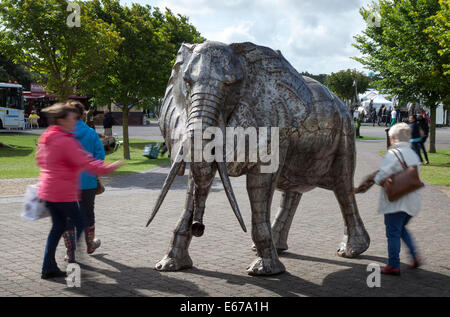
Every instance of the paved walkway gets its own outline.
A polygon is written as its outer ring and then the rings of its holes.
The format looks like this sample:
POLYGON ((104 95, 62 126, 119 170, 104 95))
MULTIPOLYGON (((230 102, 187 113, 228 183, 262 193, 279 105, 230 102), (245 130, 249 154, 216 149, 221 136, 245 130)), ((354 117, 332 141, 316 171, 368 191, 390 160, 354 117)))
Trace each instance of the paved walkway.
MULTIPOLYGON (((450 296, 450 197, 445 194, 445 188, 428 186, 424 189, 422 211, 409 225, 426 264, 417 271, 408 271, 405 266, 409 261, 407 251, 401 250, 402 277, 381 277, 381 288, 367 288, 367 264, 374 263, 384 265, 387 256, 385 232, 382 216, 376 214, 379 188, 374 188, 366 194, 356 196, 362 218, 371 237, 371 247, 358 259, 344 259, 334 255, 343 234, 343 223, 338 204, 332 192, 318 189, 304 195, 292 225, 289 241, 289 251, 280 258, 287 268, 287 273, 271 277, 249 277, 244 270, 254 258, 250 233, 243 233, 229 206, 220 181, 216 180, 208 200, 204 219, 206 228, 203 238, 193 238, 189 251, 196 267, 185 271, 168 273, 153 270, 154 265, 165 255, 172 233, 183 207, 186 176, 177 178, 160 211, 148 229, 144 226, 169 168, 161 167, 144 173, 118 178, 108 184, 106 192, 96 199, 97 236, 102 239, 102 247, 92 256, 85 255, 85 246, 81 245, 77 255, 82 268, 82 288, 68 288, 64 281, 40 281, 40 271, 45 240, 51 225, 49 218, 30 223, 20 217, 22 196, 0 196, 0 214, 2 226, 0 233, 0 296, 450 296)), ((359 183, 362 177, 379 166, 383 158, 376 152, 385 146, 384 141, 357 141, 358 156, 355 182, 359 183)), ((247 228, 251 227, 249 202, 245 188, 245 177, 231 179, 247 228)), ((57 251, 57 260, 63 270, 64 247, 62 240, 57 251)), ((275 194, 272 219, 280 201, 280 193, 275 194)))

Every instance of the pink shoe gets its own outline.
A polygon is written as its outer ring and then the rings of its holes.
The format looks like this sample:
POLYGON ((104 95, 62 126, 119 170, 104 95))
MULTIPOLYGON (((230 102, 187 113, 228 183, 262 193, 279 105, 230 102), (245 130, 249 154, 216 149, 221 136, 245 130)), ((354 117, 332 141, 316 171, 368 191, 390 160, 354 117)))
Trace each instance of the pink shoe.
POLYGON ((409 265, 409 269, 415 269, 419 268, 422 264, 422 262, 420 258, 419 257, 415 257, 417 258, 414 258, 410 266, 409 265))
POLYGON ((400 275, 400 270, 399 268, 395 268, 389 265, 388 265, 381 270, 381 274, 389 275, 393 275, 398 276, 400 275))

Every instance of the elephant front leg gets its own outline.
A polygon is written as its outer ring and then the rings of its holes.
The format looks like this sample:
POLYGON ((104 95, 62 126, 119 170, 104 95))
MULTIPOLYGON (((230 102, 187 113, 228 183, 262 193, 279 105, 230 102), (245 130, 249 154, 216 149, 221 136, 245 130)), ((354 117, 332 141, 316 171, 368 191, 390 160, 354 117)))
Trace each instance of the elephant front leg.
POLYGON ((175 230, 167 255, 159 262, 155 265, 155 269, 159 271, 176 271, 192 267, 193 263, 189 255, 188 250, 192 237, 192 233, 191 229, 193 218, 193 196, 194 184, 193 179, 190 174, 188 185, 188 188, 186 196, 185 207, 183 214, 180 219, 175 230))
POLYGON ((270 209, 275 186, 278 174, 247 174, 247 188, 251 205, 252 215, 252 238, 255 245, 258 257, 250 265, 247 269, 248 275, 271 275, 281 273, 285 271, 285 267, 281 262, 278 257, 277 251, 272 240, 270 220, 270 209))

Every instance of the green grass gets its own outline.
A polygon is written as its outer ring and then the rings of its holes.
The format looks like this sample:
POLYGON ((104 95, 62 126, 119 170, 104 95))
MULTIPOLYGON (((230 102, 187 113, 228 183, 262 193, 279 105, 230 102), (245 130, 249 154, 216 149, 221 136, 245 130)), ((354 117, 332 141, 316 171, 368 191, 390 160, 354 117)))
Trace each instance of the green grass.
POLYGON ((39 137, 38 135, 20 135, 16 134, 2 133, 0 136, 0 142, 15 146, 17 146, 17 149, 13 149, 6 147, 0 147, 0 179, 21 178, 32 178, 37 177, 39 173, 39 169, 35 162, 35 158, 36 144, 39 137))
POLYGON ((362 137, 357 138, 359 137, 356 137, 356 140, 386 140, 386 138, 380 137, 374 137, 364 136, 360 136, 362 137))
MULTIPOLYGON (((39 137, 38 135, 20 135, 16 134, 2 133, 0 136, 0 142, 18 147, 15 150, 7 147, 0 147, 0 179, 23 178, 34 178, 39 176, 39 169, 35 161, 36 144, 39 137)), ((130 155, 132 159, 125 165, 110 175, 119 175, 130 174, 150 169, 162 165, 170 163, 170 159, 167 157, 167 153, 162 157, 152 160, 142 156, 141 155, 146 144, 155 144, 157 141, 150 141, 139 139, 130 139, 130 155)), ((106 160, 110 162, 123 158, 123 150, 121 147, 117 152, 107 155, 106 160)))
MULTIPOLYGON (((130 156, 132 159, 126 162, 126 164, 118 170, 110 175, 120 175, 129 174, 137 172, 143 171, 163 165, 170 164, 170 160, 167 155, 167 153, 163 156, 159 155, 158 159, 149 159, 141 155, 143 152, 145 145, 150 144, 156 144, 156 141, 151 141, 139 139, 130 139, 130 156)), ((123 159, 123 150, 122 146, 119 150, 111 154, 107 155, 106 160, 110 162, 123 159)))
MULTIPOLYGON (((420 169, 420 174, 421 178, 431 185, 446 186, 450 186, 450 149, 445 150, 438 150, 437 153, 428 153, 430 164, 428 165, 422 165, 420 169)), ((385 155, 387 151, 379 151, 380 154, 385 155)))

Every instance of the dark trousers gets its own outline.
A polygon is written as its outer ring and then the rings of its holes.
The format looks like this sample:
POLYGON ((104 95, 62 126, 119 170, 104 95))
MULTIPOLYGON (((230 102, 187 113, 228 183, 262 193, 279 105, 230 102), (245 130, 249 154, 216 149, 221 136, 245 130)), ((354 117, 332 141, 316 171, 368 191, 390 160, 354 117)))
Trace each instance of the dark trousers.
POLYGON ((422 145, 423 147, 423 143, 421 142, 411 142, 411 147, 414 151, 419 157, 421 162, 423 162, 423 160, 420 153, 421 147, 422 145))
MULTIPOLYGON (((422 138, 422 142, 420 142, 420 148, 422 151, 424 155, 426 162, 428 162, 429 161, 427 153, 425 146, 425 143, 427 139, 427 137, 423 137, 425 138, 422 138)), ((419 152, 420 154, 420 151, 419 152)))
POLYGON ((83 211, 87 218, 88 227, 89 226, 94 226, 95 224, 95 215, 94 211, 95 205, 95 201, 96 193, 97 189, 90 189, 86 190, 82 190, 81 195, 81 199, 80 203, 82 211, 83 211))
MULTIPOLYGON (((95 216, 94 209, 95 205, 96 189, 90 189, 86 190, 82 190, 81 192, 81 196, 80 207, 83 214, 85 216, 86 224, 90 227, 95 225, 95 216)), ((75 228, 75 225, 73 221, 69 218, 67 222, 67 225, 66 230, 71 230, 75 228)))
POLYGON ((55 257, 56 249, 60 239, 66 228, 69 217, 77 230, 77 241, 78 241, 85 227, 85 217, 80 211, 78 202, 47 202, 46 204, 50 212, 52 220, 52 226, 47 240, 42 268, 42 273, 54 272, 58 269, 55 257))
POLYGON ((400 258, 399 258, 401 246, 401 240, 403 240, 409 249, 411 255, 414 260, 417 256, 413 241, 409 233, 406 228, 406 226, 412 217, 404 212, 397 212, 399 213, 387 214, 385 216, 386 234, 388 241, 388 265, 395 268, 400 268, 400 258))

